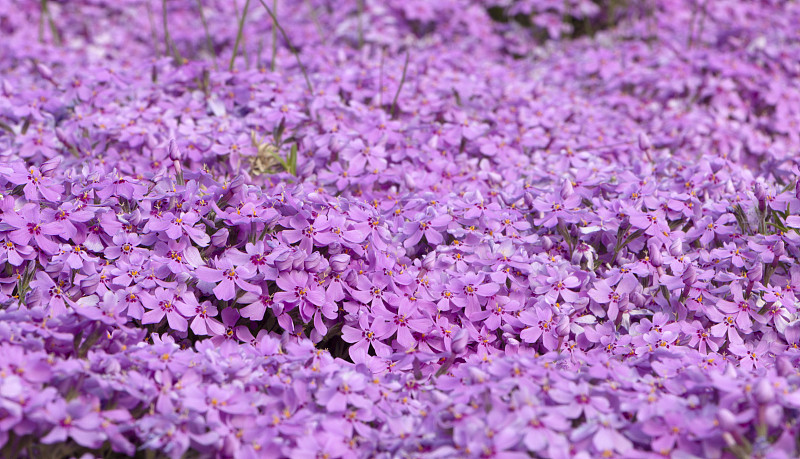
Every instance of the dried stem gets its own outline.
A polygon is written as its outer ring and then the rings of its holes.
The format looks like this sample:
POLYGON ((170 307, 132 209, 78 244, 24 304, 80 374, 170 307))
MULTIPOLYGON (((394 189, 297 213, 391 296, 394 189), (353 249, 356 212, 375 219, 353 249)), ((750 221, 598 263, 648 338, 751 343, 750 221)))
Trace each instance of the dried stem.
POLYGON ((381 57, 379 71, 379 86, 378 90, 379 106, 383 107, 383 78, 384 64, 386 52, 384 48, 381 53, 381 57))
POLYGON ((182 63, 182 58, 178 50, 176 45, 172 42, 171 37, 169 31, 168 19, 167 4, 167 0, 162 0, 162 16, 164 32, 164 38, 166 50, 167 53, 172 53, 175 60, 177 64, 182 63))
POLYGON ((392 118, 396 118, 396 112, 397 102, 400 94, 405 82, 407 73, 407 69, 409 61, 409 53, 407 50, 400 83, 397 90, 392 103, 391 114, 392 118))
POLYGON ((211 54, 213 59, 214 69, 218 71, 217 57, 209 29, 207 21, 205 16, 203 7, 202 0, 196 0, 199 11, 199 15, 203 26, 206 39, 206 43, 208 50, 211 54))
POLYGON ((50 13, 48 3, 49 0, 40 0, 41 12, 39 26, 39 43, 43 42, 44 38, 44 24, 46 18, 52 35, 53 42, 56 46, 60 46, 61 42, 60 36, 54 21, 50 13))
POLYGON ((233 53, 230 61, 228 70, 233 72, 233 69, 236 57, 237 57, 238 49, 243 37, 243 33, 244 25, 247 14, 249 8, 250 0, 247 0, 245 4, 244 9, 240 17, 237 33, 236 39, 234 44, 233 53))
POLYGON ((361 49, 364 44, 363 21, 362 16, 363 18, 364 5, 363 0, 357 0, 357 16, 358 38, 358 48, 361 49))
POLYGON ((281 26, 272 10, 269 7, 263 0, 259 0, 262 5, 267 11, 273 20, 275 26, 281 34, 286 42, 290 50, 296 59, 307 84, 308 89, 312 94, 314 93, 313 86, 309 78, 305 67, 302 62, 296 49, 291 43, 288 36, 285 31, 281 26))
MULTIPOLYGON (((273 73, 275 70, 277 54, 277 19, 273 15, 272 42, 272 52, 270 69, 273 73)), ((273 10, 277 12, 277 0, 273 0, 273 10)))

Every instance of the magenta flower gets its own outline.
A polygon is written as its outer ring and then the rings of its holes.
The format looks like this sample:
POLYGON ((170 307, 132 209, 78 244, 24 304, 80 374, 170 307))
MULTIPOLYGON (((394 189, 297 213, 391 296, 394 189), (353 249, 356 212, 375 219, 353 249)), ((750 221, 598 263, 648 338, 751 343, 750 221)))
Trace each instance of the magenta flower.
POLYGON ((61 237, 65 239, 71 239, 75 240, 80 230, 82 232, 86 231, 85 223, 94 217, 94 212, 85 208, 84 206, 67 202, 60 205, 58 209, 44 209, 42 213, 45 218, 49 221, 51 220, 60 224, 62 229, 61 237))
POLYGON ((417 305, 413 302, 404 297, 399 300, 396 313, 389 309, 384 305, 378 306, 373 306, 372 310, 375 315, 375 320, 386 321, 389 334, 397 333, 396 342, 405 349, 410 349, 416 344, 411 331, 426 332, 428 328, 428 324, 426 320, 415 316, 417 312, 417 305))
POLYGON ((117 259, 121 257, 125 261, 129 260, 132 255, 136 253, 142 256, 148 252, 146 250, 139 248, 141 241, 141 236, 135 233, 120 232, 113 236, 113 244, 105 249, 105 256, 109 259, 117 259))
POLYGON ((31 281, 31 286, 39 290, 42 296, 41 305, 46 308, 49 314, 54 317, 60 316, 66 314, 69 306, 74 307, 75 303, 72 299, 73 291, 67 281, 63 279, 59 279, 56 281, 44 272, 40 271, 36 273, 35 280, 31 281))

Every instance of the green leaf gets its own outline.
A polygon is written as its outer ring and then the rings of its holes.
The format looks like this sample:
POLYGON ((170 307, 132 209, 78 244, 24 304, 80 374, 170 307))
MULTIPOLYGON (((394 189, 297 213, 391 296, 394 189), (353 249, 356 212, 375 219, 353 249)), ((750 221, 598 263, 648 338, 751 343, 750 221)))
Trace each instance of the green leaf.
POLYGON ((273 135, 275 142, 276 146, 280 146, 282 142, 282 138, 285 128, 285 117, 282 117, 280 122, 278 126, 274 129, 273 135))
POLYGON ((288 172, 296 176, 297 174, 297 153, 298 151, 297 144, 293 144, 290 153, 288 163, 288 172))

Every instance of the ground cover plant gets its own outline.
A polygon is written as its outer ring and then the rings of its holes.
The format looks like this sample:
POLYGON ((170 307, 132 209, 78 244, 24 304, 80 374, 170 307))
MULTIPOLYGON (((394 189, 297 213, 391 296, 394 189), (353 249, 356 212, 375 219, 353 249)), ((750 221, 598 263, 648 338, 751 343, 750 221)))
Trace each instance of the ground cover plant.
POLYGON ((800 456, 800 395, 798 298, 800 291, 800 84, 800 3, 775 0, 536 0, 362 0, 0 1, 0 457, 208 457, 787 458, 800 456))

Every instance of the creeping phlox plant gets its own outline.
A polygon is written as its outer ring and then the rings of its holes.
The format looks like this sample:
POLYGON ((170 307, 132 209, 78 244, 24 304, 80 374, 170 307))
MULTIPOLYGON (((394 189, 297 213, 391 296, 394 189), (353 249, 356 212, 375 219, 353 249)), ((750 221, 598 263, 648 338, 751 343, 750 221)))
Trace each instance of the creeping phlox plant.
POLYGON ((777 0, 518 0, 303 0, 124 0, 0 0, 0 430, 1 457, 297 457, 787 458, 800 456, 800 320, 800 185, 800 3, 777 0))

